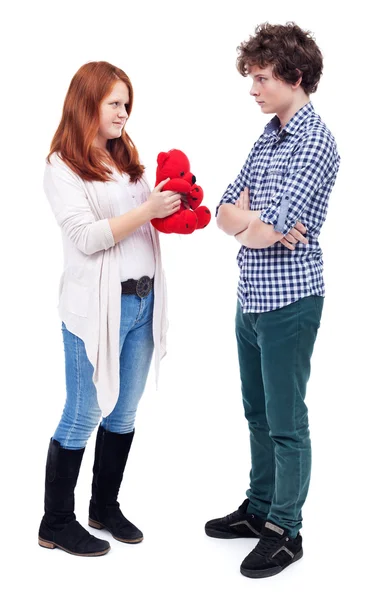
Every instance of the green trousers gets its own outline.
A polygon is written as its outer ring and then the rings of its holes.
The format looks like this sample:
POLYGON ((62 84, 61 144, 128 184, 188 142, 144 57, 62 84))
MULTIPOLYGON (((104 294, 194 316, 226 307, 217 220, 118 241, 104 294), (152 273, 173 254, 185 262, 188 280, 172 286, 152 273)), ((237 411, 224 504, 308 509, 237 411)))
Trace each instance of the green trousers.
POLYGON ((302 508, 308 492, 311 468, 311 447, 308 420, 308 413, 305 401, 306 388, 310 373, 310 361, 320 322, 324 298, 317 296, 308 296, 278 310, 261 313, 243 313, 238 302, 236 318, 236 330, 244 412, 249 424, 251 453, 250 486, 246 493, 250 500, 248 510, 286 529, 291 537, 295 537, 302 525, 302 508))

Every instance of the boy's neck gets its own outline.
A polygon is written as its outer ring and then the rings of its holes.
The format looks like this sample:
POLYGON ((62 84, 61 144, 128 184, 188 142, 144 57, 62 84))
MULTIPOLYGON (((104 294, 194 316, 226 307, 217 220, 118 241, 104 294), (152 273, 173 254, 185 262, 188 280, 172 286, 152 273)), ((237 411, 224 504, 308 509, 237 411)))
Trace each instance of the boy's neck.
POLYGON ((305 105, 310 102, 309 95, 303 94, 296 98, 292 104, 288 106, 285 110, 283 110, 277 114, 281 125, 281 129, 283 129, 293 116, 305 105))

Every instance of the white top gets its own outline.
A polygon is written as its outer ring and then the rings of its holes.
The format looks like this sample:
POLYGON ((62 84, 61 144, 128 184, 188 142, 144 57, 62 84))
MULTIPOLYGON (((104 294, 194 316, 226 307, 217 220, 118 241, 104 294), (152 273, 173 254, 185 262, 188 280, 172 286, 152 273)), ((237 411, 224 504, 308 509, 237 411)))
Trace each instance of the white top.
MULTIPOLYGON (((154 255, 150 223, 146 223, 121 241, 118 245, 121 257, 120 264, 120 273, 121 281, 125 281, 130 278, 137 279, 145 275, 151 278, 154 276, 155 268, 155 259, 154 255)), ((96 183, 97 189, 101 186, 109 185, 109 194, 112 200, 112 209, 116 217, 129 211, 138 206, 147 199, 148 193, 148 187, 141 180, 136 183, 131 183, 128 175, 119 173, 114 170, 114 181, 106 183, 100 182, 96 183)))
MULTIPOLYGON (((94 368, 93 381, 97 390, 98 402, 104 416, 109 415, 117 402, 119 391, 119 335, 121 312, 121 264, 124 260, 124 245, 115 244, 108 219, 116 216, 113 197, 117 182, 86 182, 69 168, 57 155, 53 154, 46 165, 44 179, 44 189, 62 233, 64 256, 64 269, 60 283, 59 313, 68 330, 84 341, 87 355, 94 368)), ((159 364, 166 352, 166 333, 168 329, 165 279, 162 267, 158 232, 149 224, 155 263, 153 328, 156 380, 158 385, 159 364)), ((147 191, 141 198, 144 202, 150 191, 144 176, 141 181, 147 191)))

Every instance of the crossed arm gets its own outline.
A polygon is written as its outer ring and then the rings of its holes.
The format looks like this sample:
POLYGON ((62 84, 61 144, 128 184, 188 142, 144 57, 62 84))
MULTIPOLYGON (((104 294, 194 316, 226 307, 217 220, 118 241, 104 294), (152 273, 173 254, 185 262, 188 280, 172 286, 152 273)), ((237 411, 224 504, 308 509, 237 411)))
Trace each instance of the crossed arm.
POLYGON ((233 235, 240 244, 251 248, 258 249, 270 247, 279 241, 290 250, 294 250, 297 243, 300 242, 307 244, 307 240, 304 236, 306 229, 302 223, 298 222, 285 236, 281 233, 275 231, 273 225, 266 224, 259 219, 261 211, 256 211, 250 210, 249 189, 246 187, 235 204, 228 203, 221 205, 218 212, 217 221, 218 227, 228 235, 233 235))

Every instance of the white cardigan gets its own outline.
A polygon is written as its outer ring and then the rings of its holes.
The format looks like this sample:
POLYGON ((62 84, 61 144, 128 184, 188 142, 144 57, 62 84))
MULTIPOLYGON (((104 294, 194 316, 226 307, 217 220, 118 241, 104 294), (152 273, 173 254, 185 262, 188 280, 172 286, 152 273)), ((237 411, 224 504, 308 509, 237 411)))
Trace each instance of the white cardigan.
MULTIPOLYGON (((119 247, 115 244, 108 219, 114 216, 109 195, 109 183, 100 186, 97 194, 97 183, 85 181, 70 169, 57 154, 53 154, 45 169, 44 189, 62 233, 64 252, 64 267, 59 290, 59 313, 68 330, 84 341, 87 355, 94 369, 93 380, 96 387, 98 402, 105 418, 113 409, 119 396, 119 336, 121 312, 120 259, 119 247)), ((156 383, 158 384, 159 367, 160 361, 166 353, 166 333, 168 329, 165 279, 162 267, 158 232, 150 225, 155 259, 153 328, 156 383)), ((143 177, 149 195, 149 186, 143 177)))

